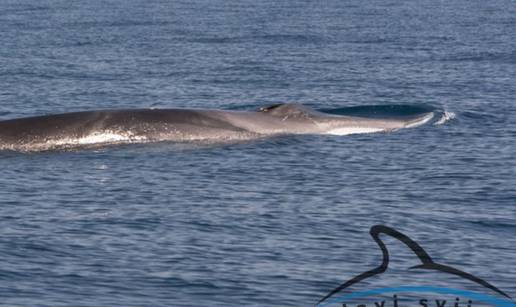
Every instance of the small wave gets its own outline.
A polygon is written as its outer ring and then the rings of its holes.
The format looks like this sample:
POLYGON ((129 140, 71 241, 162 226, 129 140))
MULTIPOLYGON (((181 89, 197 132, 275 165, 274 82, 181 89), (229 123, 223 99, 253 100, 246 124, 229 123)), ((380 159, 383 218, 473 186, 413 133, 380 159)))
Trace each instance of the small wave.
POLYGON ((441 59, 443 61, 462 62, 466 61, 471 62, 495 62, 499 63, 512 64, 516 63, 516 52, 501 52, 479 51, 474 51, 470 52, 464 52, 458 53, 448 57, 441 59))
POLYGON ((442 114, 441 118, 434 123, 434 125, 441 125, 455 118, 456 116, 456 114, 454 112, 444 111, 442 114))
POLYGON ((343 107, 331 109, 321 109, 320 111, 327 113, 339 115, 355 116, 373 118, 398 117, 404 117, 417 115, 436 111, 436 109, 432 107, 423 105, 364 105, 362 106, 357 106, 343 107))
POLYGON ((267 35, 254 35, 244 36, 216 37, 209 36, 193 37, 189 39, 189 41, 198 43, 217 44, 237 44, 241 43, 254 42, 258 41, 264 44, 286 44, 291 43, 314 44, 322 43, 329 40, 327 38, 315 35, 295 34, 269 34, 267 35))

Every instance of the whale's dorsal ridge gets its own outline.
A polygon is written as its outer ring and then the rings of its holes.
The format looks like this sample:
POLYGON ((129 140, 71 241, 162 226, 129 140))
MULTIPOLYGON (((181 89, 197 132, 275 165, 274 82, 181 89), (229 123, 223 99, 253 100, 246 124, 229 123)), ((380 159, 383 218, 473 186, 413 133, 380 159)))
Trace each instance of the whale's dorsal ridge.
POLYGON ((264 107, 261 107, 257 110, 260 112, 269 112, 285 104, 281 103, 280 103, 278 104, 268 105, 264 107))
POLYGON ((301 116, 306 117, 317 112, 312 109, 303 105, 295 103, 281 103, 279 104, 275 104, 260 108, 259 112, 268 114, 272 116, 281 117, 299 117, 301 116))

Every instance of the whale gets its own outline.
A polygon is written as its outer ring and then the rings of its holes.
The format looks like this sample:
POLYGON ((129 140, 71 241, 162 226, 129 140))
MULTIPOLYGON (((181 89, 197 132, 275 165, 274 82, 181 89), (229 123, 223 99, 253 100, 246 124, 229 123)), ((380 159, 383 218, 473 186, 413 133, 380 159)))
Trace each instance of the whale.
POLYGON ((434 112, 427 112, 405 117, 373 118, 333 114, 322 112, 300 104, 286 103, 272 105, 249 111, 237 110, 195 109, 112 109, 76 112, 9 119, 0 121, 0 150, 21 151, 38 151, 82 148, 121 144, 170 141, 175 142, 228 142, 254 139, 272 136, 296 134, 317 134, 344 135, 362 133, 385 132, 422 125, 432 119, 434 112))

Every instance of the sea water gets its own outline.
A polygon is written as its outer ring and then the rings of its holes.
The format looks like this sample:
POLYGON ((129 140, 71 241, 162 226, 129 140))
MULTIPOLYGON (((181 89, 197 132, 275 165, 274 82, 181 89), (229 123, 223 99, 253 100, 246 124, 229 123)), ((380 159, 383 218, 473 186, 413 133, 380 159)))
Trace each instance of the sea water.
MULTIPOLYGON (((312 306, 337 285, 381 263, 381 252, 368 233, 371 226, 381 224, 395 228, 420 243, 435 261, 475 274, 516 297, 516 144, 516 4, 511 0, 403 1, 219 1, 129 1, 1 0, 0 5, 0 119, 75 111, 120 108, 205 108, 251 110, 273 103, 294 102, 321 109, 379 106, 381 115, 394 107, 399 114, 408 108, 430 108, 441 114, 430 124, 394 132, 340 136, 291 136, 231 144, 142 144, 73 151, 34 153, 0 152, 0 306, 312 306)), ((402 245, 394 242, 389 248, 393 264, 413 257, 402 245)))

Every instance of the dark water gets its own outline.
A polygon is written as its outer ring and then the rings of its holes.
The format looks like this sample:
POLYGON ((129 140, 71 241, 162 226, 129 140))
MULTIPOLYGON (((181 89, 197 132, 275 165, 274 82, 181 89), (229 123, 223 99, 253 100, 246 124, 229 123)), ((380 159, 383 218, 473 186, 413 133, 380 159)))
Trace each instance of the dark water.
MULTIPOLYGON (((323 109, 353 107, 407 105, 453 112, 457 117, 444 123, 391 133, 339 137, 321 136, 288 137, 222 146, 193 146, 166 144, 126 146, 96 150, 31 154, 0 153, 0 305, 13 306, 311 306, 338 284, 378 264, 381 254, 367 232, 373 224, 385 224, 402 231, 418 241, 437 261, 449 264, 485 279, 516 297, 516 159, 516 101, 516 5, 514 1, 140 1, 37 1, 1 0, 0 5, 0 118, 104 108, 147 107, 199 107, 229 109, 250 109, 270 103, 297 102, 323 109)), ((394 260, 408 260, 411 255, 393 240, 390 250, 394 260)), ((388 280, 392 285, 402 281, 405 276, 388 280)), ((444 279, 445 286, 463 280, 444 279)))

